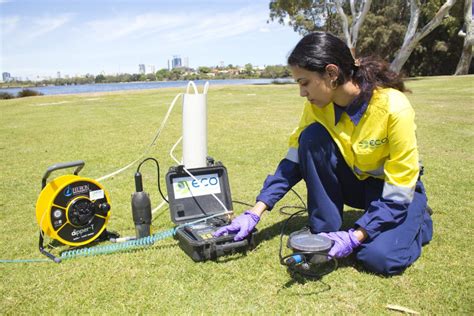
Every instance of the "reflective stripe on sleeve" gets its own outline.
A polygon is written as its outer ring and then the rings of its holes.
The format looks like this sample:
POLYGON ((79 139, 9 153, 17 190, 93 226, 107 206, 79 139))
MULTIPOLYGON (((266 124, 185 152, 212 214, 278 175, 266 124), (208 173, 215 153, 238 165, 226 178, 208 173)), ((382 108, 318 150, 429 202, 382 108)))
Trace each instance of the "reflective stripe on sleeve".
POLYGON ((384 167, 383 165, 379 168, 374 170, 364 171, 360 170, 357 166, 354 166, 354 171, 359 175, 365 174, 373 176, 382 176, 384 173, 384 167))
POLYGON ((385 182, 384 185, 382 196, 385 200, 386 199, 401 203, 409 203, 413 200, 414 192, 414 188, 406 187, 402 187, 398 186, 385 182))
POLYGON ((295 163, 299 163, 298 153, 298 149, 296 148, 289 148, 289 149, 285 158, 295 163))

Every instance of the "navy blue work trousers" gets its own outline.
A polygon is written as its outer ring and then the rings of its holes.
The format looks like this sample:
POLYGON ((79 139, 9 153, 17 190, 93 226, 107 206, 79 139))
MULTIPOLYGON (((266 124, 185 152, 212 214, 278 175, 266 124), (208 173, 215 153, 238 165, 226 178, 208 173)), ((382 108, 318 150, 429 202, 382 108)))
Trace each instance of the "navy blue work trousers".
MULTIPOLYGON (((301 173, 306 183, 308 194, 309 225, 313 233, 338 231, 342 228, 343 204, 356 208, 367 210, 371 202, 381 198, 384 184, 383 180, 370 177, 365 180, 360 180, 356 177, 343 158, 337 146, 326 129, 320 123, 314 123, 305 129, 300 136, 298 153, 301 173)), ((394 225, 385 226, 381 223, 379 233, 373 238, 367 238, 355 251, 357 260, 369 271, 386 275, 398 274, 402 272, 420 256, 422 246, 431 240, 433 230, 431 217, 427 211, 427 197, 422 183, 419 179, 414 195, 413 201, 409 204, 406 217, 394 225)), ((365 212, 363 216, 369 216, 365 212)))

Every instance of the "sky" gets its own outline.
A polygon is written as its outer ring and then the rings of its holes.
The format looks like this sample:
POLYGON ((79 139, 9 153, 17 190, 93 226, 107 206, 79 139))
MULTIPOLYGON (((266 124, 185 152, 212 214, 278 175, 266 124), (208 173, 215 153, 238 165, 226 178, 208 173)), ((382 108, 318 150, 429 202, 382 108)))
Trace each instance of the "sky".
POLYGON ((40 76, 56 77, 58 71, 63 75, 68 75, 132 73, 138 73, 138 64, 152 65, 157 69, 168 68, 168 61, 175 55, 188 59, 190 67, 226 65, 243 65, 250 63, 255 66, 285 64, 288 54, 301 37, 289 25, 282 25, 275 21, 269 23, 269 0, 162 0, 0 0, 0 72, 8 72, 14 77, 34 79, 40 76))

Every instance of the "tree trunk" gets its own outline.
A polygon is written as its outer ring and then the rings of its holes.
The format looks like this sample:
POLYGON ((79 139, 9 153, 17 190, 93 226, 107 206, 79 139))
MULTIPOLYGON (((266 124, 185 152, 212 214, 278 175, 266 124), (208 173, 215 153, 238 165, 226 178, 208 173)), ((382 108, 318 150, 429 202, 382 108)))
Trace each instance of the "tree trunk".
POLYGON ((351 52, 356 50, 355 49, 352 45, 351 34, 350 36, 349 28, 348 19, 342 7, 342 5, 341 0, 336 0, 335 3, 337 12, 340 17, 342 21, 342 25, 344 36, 346 41, 346 45, 348 46, 351 51, 351 52))
POLYGON ((372 0, 366 0, 361 3, 359 12, 357 12, 354 4, 354 0, 350 0, 351 6, 351 11, 354 18, 352 23, 351 30, 352 41, 352 45, 355 49, 358 38, 359 32, 359 31, 364 21, 366 16, 370 9, 372 0))
POLYGON ((356 56, 356 46, 358 38, 359 31, 362 24, 370 8, 372 0, 362 0, 359 6, 359 11, 357 11, 355 0, 350 0, 350 4, 352 17, 352 22, 350 28, 349 26, 348 19, 342 7, 342 0, 336 0, 335 3, 337 12, 340 17, 342 21, 342 26, 345 39, 346 43, 350 50, 355 60, 356 56))
POLYGON ((434 29, 441 24, 444 17, 448 14, 451 7, 455 4, 456 0, 447 0, 441 7, 435 15, 421 30, 417 31, 420 10, 418 4, 418 0, 410 0, 410 20, 402 46, 390 66, 390 69, 395 72, 399 73, 404 65, 419 42, 425 37, 434 29))
POLYGON ((455 73, 455 75, 464 75, 468 74, 469 69, 472 59, 472 52, 474 40, 474 28, 473 30, 474 25, 472 21, 472 0, 465 0, 464 15, 464 26, 465 34, 459 36, 464 36, 464 42, 462 54, 458 63, 455 73))

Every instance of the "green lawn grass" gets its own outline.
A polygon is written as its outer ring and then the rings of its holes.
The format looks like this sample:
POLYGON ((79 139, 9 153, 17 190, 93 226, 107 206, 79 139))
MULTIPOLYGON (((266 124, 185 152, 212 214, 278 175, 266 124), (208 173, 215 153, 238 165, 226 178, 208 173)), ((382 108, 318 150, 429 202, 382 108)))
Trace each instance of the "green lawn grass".
MULTIPOLYGON (((473 314, 472 208, 473 168, 474 76, 421 78, 407 82, 412 93, 408 95, 417 113, 417 132, 420 151, 425 167, 424 181, 434 213, 435 237, 424 249, 421 258, 400 276, 385 278, 362 271, 350 260, 343 261, 342 267, 318 281, 294 280, 278 262, 279 230, 286 217, 276 211, 265 215, 259 226, 258 247, 245 256, 233 255, 214 262, 195 263, 181 251, 174 239, 163 240, 148 248, 129 252, 68 260, 60 264, 50 262, 1 264, 0 307, 1 314, 64 314, 68 313, 113 314, 239 314, 243 313, 298 314, 392 314, 386 304, 400 305, 425 314, 473 314)), ((35 203, 41 188, 41 179, 47 167, 58 162, 86 160, 81 176, 96 178, 118 169, 138 157, 150 142, 174 96, 183 90, 161 89, 96 94, 35 97, 0 101, 1 204, 0 219, 0 259, 43 258, 37 250, 38 228, 35 217, 35 203)), ((266 175, 272 173, 287 149, 287 137, 298 122, 303 102, 296 85, 271 85, 267 86, 211 86, 208 94, 209 154, 227 166, 233 199, 252 203, 266 175)), ((112 216, 107 227, 126 236, 134 234, 129 198, 134 189, 133 176, 135 167, 101 183, 111 194, 112 216)), ((167 153, 181 134, 181 108, 177 106, 160 138, 149 154, 160 160, 163 174, 174 163, 167 153)), ((153 164, 143 166, 145 190, 150 192, 154 206, 160 202, 153 164)), ((153 232, 173 228, 168 209, 162 209, 153 221, 153 232)), ((344 224, 347 228, 360 212, 348 209, 344 224)), ((295 195, 289 194, 276 206, 299 203, 295 195)), ((300 182, 295 189, 305 197, 304 187, 300 182)), ((244 206, 233 204, 237 214, 244 211, 244 206)))

